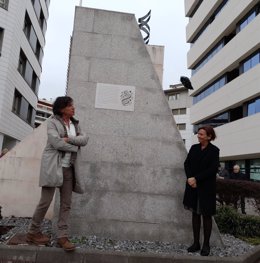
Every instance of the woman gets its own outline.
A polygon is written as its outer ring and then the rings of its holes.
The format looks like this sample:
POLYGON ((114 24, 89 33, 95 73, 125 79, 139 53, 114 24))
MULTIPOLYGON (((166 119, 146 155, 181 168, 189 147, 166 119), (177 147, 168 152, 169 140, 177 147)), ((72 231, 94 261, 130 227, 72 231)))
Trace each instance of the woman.
POLYGON ((53 107, 53 116, 48 120, 47 127, 47 132, 48 136, 47 143, 42 156, 40 174, 40 185, 42 188, 40 201, 34 213, 30 227, 26 237, 27 242, 31 243, 44 245, 48 243, 50 239, 49 237, 41 233, 40 226, 50 205, 54 195, 56 187, 58 187, 60 192, 60 210, 58 218, 57 239, 58 237, 57 244, 65 250, 70 251, 74 250, 75 246, 68 240, 68 220, 71 203, 72 191, 79 193, 84 193, 84 184, 82 174, 80 174, 78 161, 80 153, 80 147, 86 145, 88 140, 85 134, 81 133, 79 121, 73 118, 75 111, 72 98, 66 96, 56 98, 53 107))
POLYGON ((216 174, 218 170, 219 160, 219 149, 211 143, 216 137, 214 129, 208 125, 200 128, 197 135, 199 143, 192 146, 184 163, 185 172, 187 177, 187 181, 186 186, 183 203, 185 208, 192 211, 192 222, 194 242, 188 249, 188 252, 195 252, 200 250, 200 235, 201 215, 203 219, 204 239, 202 249, 200 253, 203 256, 208 256, 210 252, 210 247, 209 243, 212 227, 212 215, 214 215, 216 211, 216 174))

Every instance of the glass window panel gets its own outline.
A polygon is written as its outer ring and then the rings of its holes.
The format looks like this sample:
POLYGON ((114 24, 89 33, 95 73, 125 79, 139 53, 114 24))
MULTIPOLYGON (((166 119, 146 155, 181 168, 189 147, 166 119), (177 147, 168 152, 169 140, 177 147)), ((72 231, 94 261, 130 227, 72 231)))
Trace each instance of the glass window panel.
POLYGON ((253 180, 260 181, 260 159, 252 159, 254 160, 250 160, 250 179, 253 180))
POLYGON ((4 31, 4 29, 0 27, 0 57, 1 55, 2 45, 3 41, 4 31))
POLYGON ((179 110, 177 109, 173 109, 172 112, 173 115, 178 115, 179 114, 179 110))
POLYGON ((37 40, 37 36, 32 26, 31 29, 29 41, 34 52, 35 54, 36 50, 37 40))
POLYGON ((251 62, 251 67, 253 67, 257 65, 258 63, 259 65, 259 53, 258 53, 252 57, 251 62))
POLYGON ((40 48, 39 61, 40 65, 42 65, 43 55, 44 55, 43 50, 44 49, 40 48))
POLYGON ((27 119, 26 119, 29 124, 31 124, 32 117, 32 113, 33 109, 31 105, 29 105, 27 115, 27 119))
POLYGON ((255 113, 256 113, 260 112, 260 99, 257 99, 255 102, 255 113))
POLYGON ((225 77, 224 77, 220 79, 219 82, 219 86, 222 87, 225 85, 225 77))
POLYGON ((186 114, 186 108, 181 108, 180 110, 180 114, 186 114))
POLYGON ((20 54, 18 66, 18 70, 23 77, 24 77, 25 73, 26 65, 26 57, 23 51, 21 49, 20 54))
POLYGON ((21 95, 19 91, 15 90, 14 95, 12 110, 12 111, 18 115, 19 115, 21 104, 22 95, 21 95))
POLYGON ((25 34, 28 39, 29 39, 31 28, 32 25, 29 17, 27 12, 26 12, 24 24, 24 29, 23 29, 25 34))
POLYGON ((24 99, 26 98, 22 97, 20 111, 19 115, 22 119, 27 120, 27 118, 29 103, 24 99))
POLYGON ((246 61, 243 65, 243 71, 244 73, 250 69, 251 68, 250 64, 250 60, 246 61))
POLYGON ((240 32, 247 24, 247 19, 241 23, 239 27, 240 32))
POLYGON ((34 0, 34 8, 37 18, 40 19, 41 8, 40 1, 38 0, 34 0))
POLYGON ((255 103, 254 102, 249 104, 248 105, 248 116, 253 115, 255 112, 255 103))
POLYGON ((33 74, 33 70, 29 62, 27 60, 26 63, 25 75, 24 77, 29 86, 31 87, 33 74))
POLYGON ((186 124, 184 123, 179 123, 181 124, 177 124, 177 128, 180 130, 185 130, 186 128, 186 124))
POLYGON ((256 12, 255 11, 251 14, 250 14, 247 20, 247 24, 249 24, 256 16, 256 12))
POLYGON ((34 122, 35 124, 36 111, 33 107, 32 112, 31 125, 33 128, 35 125, 34 122))

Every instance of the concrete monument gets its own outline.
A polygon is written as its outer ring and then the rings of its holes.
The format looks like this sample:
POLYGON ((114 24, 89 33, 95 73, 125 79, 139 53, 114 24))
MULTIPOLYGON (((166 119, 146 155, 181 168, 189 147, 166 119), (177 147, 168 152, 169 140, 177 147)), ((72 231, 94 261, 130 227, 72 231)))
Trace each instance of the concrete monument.
MULTIPOLYGON (((183 209, 182 201, 185 183, 183 163, 187 153, 162 89, 162 86, 145 45, 134 15, 124 13, 76 7, 74 26, 71 46, 67 93, 74 98, 80 119, 83 123, 84 130, 88 133, 90 139, 87 147, 83 149, 84 153, 82 164, 86 172, 85 176, 87 191, 85 195, 76 195, 72 206, 71 231, 75 234, 92 234, 120 239, 133 239, 187 242, 191 241, 191 214, 183 209)), ((214 241, 220 241, 218 236, 214 241)))
MULTIPOLYGON (((134 15, 132 14, 76 7, 73 33, 70 53, 67 94, 73 98, 76 106, 76 115, 81 121, 82 128, 88 133, 89 141, 87 147, 82 147, 83 155, 82 165, 85 172, 86 195, 74 195, 71 216, 71 233, 75 235, 95 235, 120 239, 172 241, 189 244, 192 238, 191 221, 191 214, 183 208, 182 201, 186 177, 184 172, 183 163, 187 153, 167 102, 161 84, 162 77, 157 75, 163 69, 154 67, 150 56, 153 52, 147 50, 134 15)), ((3 215, 31 216, 40 195, 38 184, 40 157, 46 141, 46 124, 43 125, 3 157, 0 161, 0 197, 3 215)), ((222 244, 216 226, 213 232, 212 244, 222 244)), ((159 61, 156 66, 161 67, 159 61)))

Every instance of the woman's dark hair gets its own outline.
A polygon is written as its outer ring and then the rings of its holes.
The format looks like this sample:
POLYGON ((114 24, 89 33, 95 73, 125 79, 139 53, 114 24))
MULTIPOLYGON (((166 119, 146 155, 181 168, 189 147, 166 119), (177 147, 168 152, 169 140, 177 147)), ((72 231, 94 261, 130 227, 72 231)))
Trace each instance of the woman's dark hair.
POLYGON ((73 99, 71 97, 67 96, 59 96, 61 97, 57 97, 53 105, 53 114, 56 115, 62 116, 61 110, 68 106, 72 103, 73 103, 73 99))
POLYGON ((216 134, 213 128, 214 127, 208 126, 203 126, 199 128, 198 131, 202 129, 206 131, 207 136, 210 136, 211 137, 210 141, 211 141, 215 140, 216 136, 216 134))

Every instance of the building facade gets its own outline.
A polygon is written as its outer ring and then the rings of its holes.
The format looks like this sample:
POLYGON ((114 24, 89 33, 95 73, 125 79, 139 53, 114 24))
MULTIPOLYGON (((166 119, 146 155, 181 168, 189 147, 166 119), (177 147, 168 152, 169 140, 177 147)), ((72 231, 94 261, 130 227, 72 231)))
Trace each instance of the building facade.
POLYGON ((37 104, 37 108, 35 120, 35 128, 36 128, 49 118, 52 114, 53 103, 52 101, 48 101, 45 99, 39 99, 37 104))
POLYGON ((233 0, 214 0, 210 1, 192 0, 185 0, 185 11, 189 21, 186 30, 187 42, 191 44, 187 57, 188 68, 192 70, 192 75, 191 79, 194 89, 190 94, 193 98, 193 105, 191 109, 191 121, 196 132, 199 126, 209 124, 215 127, 218 137, 215 143, 220 149, 220 157, 229 169, 236 163, 240 165, 243 170, 251 180, 260 180, 260 74, 260 0, 250 0, 237 1, 233 0))
POLYGON ((179 130, 184 143, 187 150, 189 150, 191 146, 192 142, 193 128, 190 121, 190 109, 192 105, 192 97, 189 96, 189 91, 185 88, 184 88, 182 84, 177 84, 175 85, 170 85, 170 89, 164 90, 164 92, 168 100, 169 105, 172 111, 177 127, 179 130))
POLYGON ((0 149, 5 148, 11 148, 33 130, 37 103, 38 99, 38 93, 42 68, 43 49, 45 44, 45 34, 47 26, 48 11, 50 0, 1 0, 0 3, 0 120, 1 124, 0 129, 0 149))

